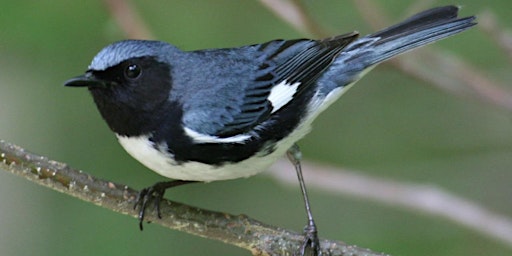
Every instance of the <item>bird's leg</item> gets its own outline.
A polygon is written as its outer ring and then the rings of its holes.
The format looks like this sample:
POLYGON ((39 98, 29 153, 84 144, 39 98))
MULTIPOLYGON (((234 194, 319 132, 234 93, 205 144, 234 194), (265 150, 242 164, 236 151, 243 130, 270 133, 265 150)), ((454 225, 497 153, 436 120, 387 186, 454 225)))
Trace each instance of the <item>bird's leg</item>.
POLYGON ((158 218, 161 218, 160 207, 160 202, 162 199, 166 190, 170 188, 178 186, 198 182, 196 181, 172 180, 174 181, 169 181, 159 182, 149 187, 142 189, 138 195, 136 199, 136 204, 135 202, 134 209, 136 209, 138 205, 140 207, 138 219, 139 219, 139 226, 140 230, 143 230, 143 223, 145 215, 145 211, 148 206, 149 202, 154 198, 154 203, 157 213, 158 218))
POLYGON ((308 222, 304 230, 304 234, 305 236, 304 241, 299 251, 299 255, 320 255, 320 248, 317 230, 311 211, 311 209, 303 176, 300 162, 302 155, 300 150, 297 144, 294 144, 287 152, 287 156, 288 158, 294 166, 297 173, 298 178, 304 202, 308 220, 308 222))

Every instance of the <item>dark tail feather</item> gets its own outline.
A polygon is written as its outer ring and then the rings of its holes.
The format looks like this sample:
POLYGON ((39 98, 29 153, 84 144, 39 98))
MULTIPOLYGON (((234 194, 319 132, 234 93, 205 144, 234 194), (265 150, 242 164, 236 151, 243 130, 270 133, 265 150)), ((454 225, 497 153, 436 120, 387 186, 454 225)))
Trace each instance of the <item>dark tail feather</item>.
POLYGON ((458 18, 458 12, 459 8, 454 6, 445 6, 424 11, 413 16, 400 23, 357 40, 346 48, 346 51, 354 50, 354 58, 364 62, 369 66, 386 60, 397 55, 413 49, 445 38, 461 32, 475 25, 475 17, 473 16, 462 18, 458 18), (358 47, 362 51, 357 51, 358 47))
POLYGON ((442 23, 453 21, 457 19, 459 8, 455 6, 444 6, 430 9, 414 15, 403 21, 395 25, 394 25, 370 35, 372 37, 378 37, 387 38, 399 35, 420 29, 427 26, 431 26, 442 23))

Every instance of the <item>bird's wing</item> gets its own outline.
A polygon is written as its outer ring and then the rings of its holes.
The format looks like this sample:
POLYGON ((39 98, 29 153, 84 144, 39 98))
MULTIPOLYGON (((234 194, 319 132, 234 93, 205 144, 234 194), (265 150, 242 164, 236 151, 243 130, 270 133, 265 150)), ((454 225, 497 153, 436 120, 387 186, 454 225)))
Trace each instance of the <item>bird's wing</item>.
POLYGON ((305 90, 310 87, 341 51, 345 47, 357 38, 358 33, 351 33, 318 41, 305 39, 293 40, 274 40, 258 46, 257 51, 263 54, 264 58, 254 76, 254 81, 247 86, 244 92, 244 97, 237 114, 233 115, 230 122, 226 122, 214 135, 223 138, 229 137, 250 131, 257 125, 284 107, 305 90))
POLYGON ((316 80, 330 65, 336 57, 346 46, 357 38, 358 33, 350 33, 322 40, 309 40, 305 39, 291 40, 275 40, 262 44, 233 49, 216 50, 195 52, 191 57, 200 56, 202 60, 190 62, 196 65, 193 69, 203 73, 185 77, 181 74, 190 74, 185 70, 176 73, 175 86, 184 86, 174 95, 181 100, 184 111, 183 122, 186 134, 198 143, 242 143, 252 136, 251 132, 258 125, 277 114, 315 84, 316 80))

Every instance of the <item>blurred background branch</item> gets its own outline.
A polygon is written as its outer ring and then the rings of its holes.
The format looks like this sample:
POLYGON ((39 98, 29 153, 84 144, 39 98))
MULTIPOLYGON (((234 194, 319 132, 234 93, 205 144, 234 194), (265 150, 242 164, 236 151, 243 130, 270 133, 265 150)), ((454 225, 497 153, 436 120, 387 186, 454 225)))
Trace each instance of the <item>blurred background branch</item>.
POLYGON ((150 30, 133 5, 130 1, 124 0, 103 0, 105 5, 112 18, 114 19, 116 23, 124 33, 126 38, 137 39, 144 39, 148 40, 154 38, 150 30))

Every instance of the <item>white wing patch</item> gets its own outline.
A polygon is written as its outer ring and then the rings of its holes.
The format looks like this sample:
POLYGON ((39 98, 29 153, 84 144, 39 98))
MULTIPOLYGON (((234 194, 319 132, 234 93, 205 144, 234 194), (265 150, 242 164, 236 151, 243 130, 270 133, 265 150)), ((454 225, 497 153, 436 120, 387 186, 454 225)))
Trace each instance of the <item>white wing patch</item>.
POLYGON ((251 135, 243 134, 236 135, 231 137, 222 138, 215 136, 210 135, 201 133, 198 132, 186 127, 184 127, 185 134, 191 138, 192 138, 195 143, 238 143, 242 144, 251 137, 251 135))
POLYGON ((268 99, 271 103, 273 107, 273 109, 271 113, 273 113, 280 109, 292 100, 294 95, 297 91, 297 89, 300 84, 300 82, 298 82, 291 84, 288 83, 287 80, 283 81, 272 88, 269 97, 268 95, 268 99))

